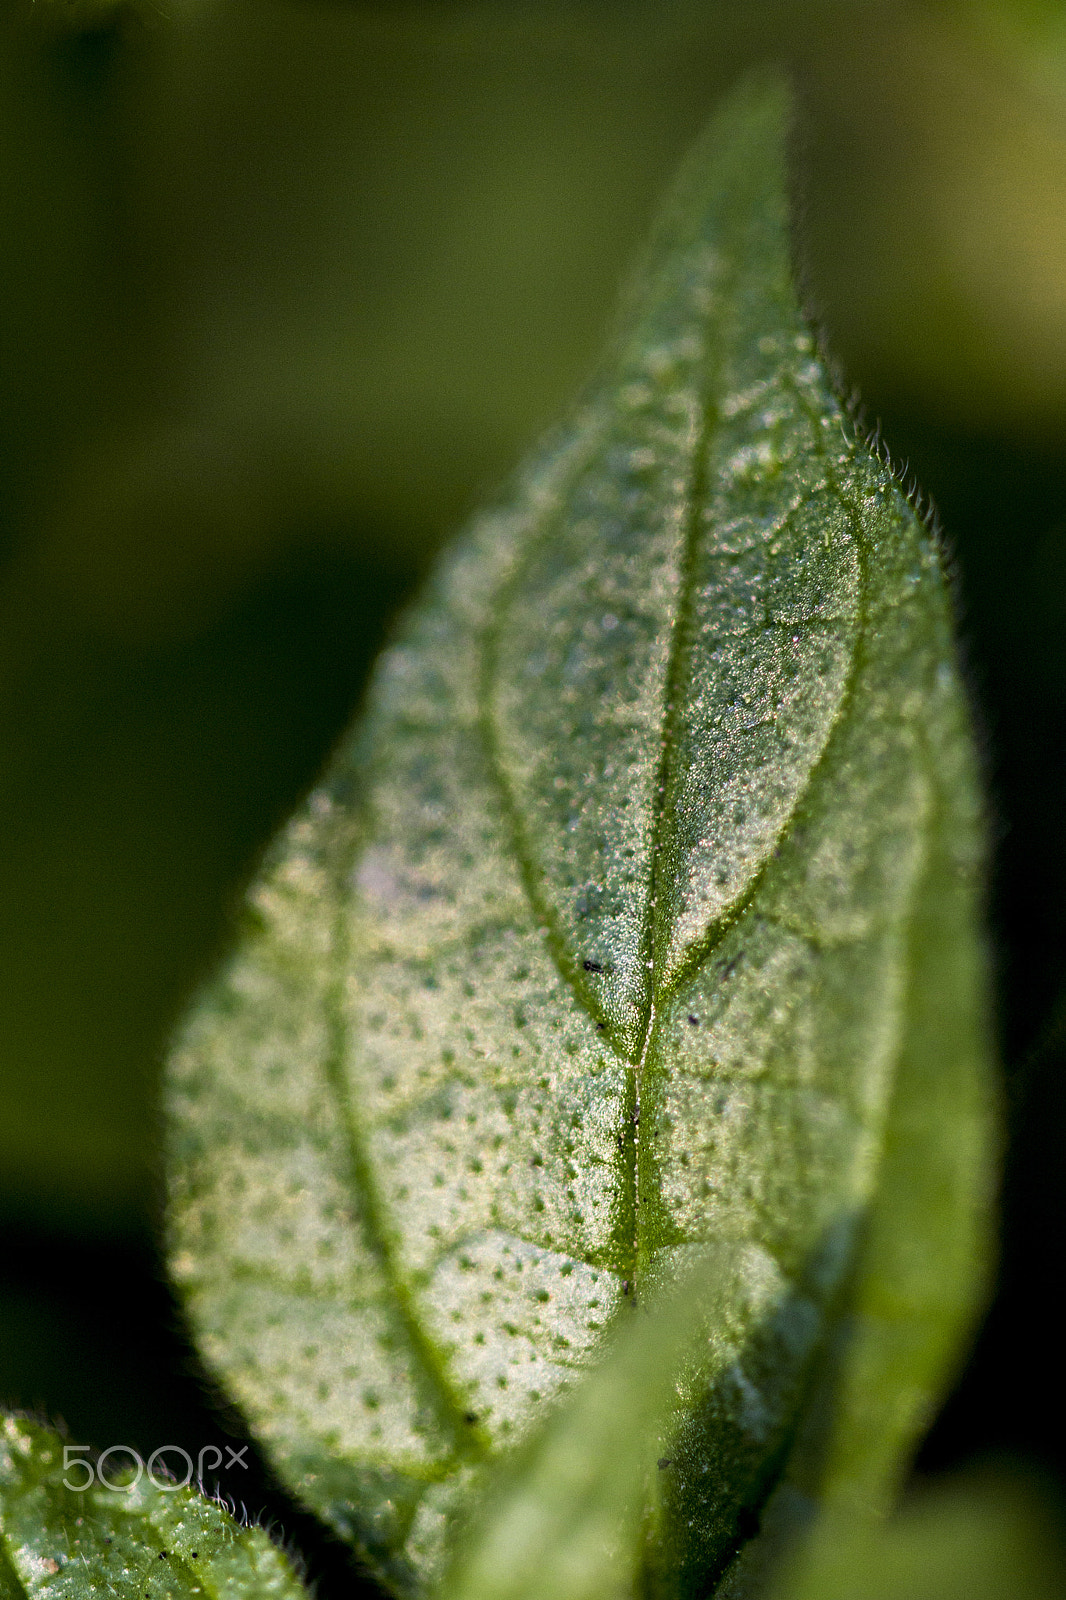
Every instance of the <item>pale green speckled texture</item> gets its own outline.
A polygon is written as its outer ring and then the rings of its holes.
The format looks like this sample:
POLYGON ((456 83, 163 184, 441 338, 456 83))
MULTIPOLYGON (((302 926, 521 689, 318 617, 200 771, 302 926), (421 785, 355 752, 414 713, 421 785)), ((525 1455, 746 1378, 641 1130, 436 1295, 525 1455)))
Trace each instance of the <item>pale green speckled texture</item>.
POLYGON ((934 545, 888 470, 856 438, 833 393, 792 287, 783 158, 784 92, 755 84, 728 103, 689 168, 627 331, 592 395, 450 557, 379 667, 365 718, 275 849, 250 898, 250 921, 233 958, 189 1019, 171 1062, 172 1263, 205 1357, 249 1417, 283 1476, 403 1594, 422 1594, 485 1464, 519 1440, 589 1361, 608 1322, 700 1243, 712 1242, 724 1265, 703 1372, 683 1384, 680 1444, 647 1509, 648 1582, 663 1595, 691 1593, 724 1568, 783 1467, 834 1306, 856 1277, 856 1226, 879 1189, 893 1094, 913 1026, 914 959, 955 1017, 962 1128, 950 1277, 882 1439, 887 1473, 914 1433, 971 1301, 984 1096, 980 946, 973 932, 980 831, 944 586, 934 545), (948 934, 915 956, 916 920, 935 852, 948 934))

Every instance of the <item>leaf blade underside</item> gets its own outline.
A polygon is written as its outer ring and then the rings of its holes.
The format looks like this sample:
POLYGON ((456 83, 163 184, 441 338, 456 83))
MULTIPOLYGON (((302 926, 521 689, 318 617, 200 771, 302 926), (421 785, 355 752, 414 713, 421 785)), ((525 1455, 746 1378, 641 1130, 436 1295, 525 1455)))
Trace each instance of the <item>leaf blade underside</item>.
MULTIPOLYGON (((974 1221, 983 1199, 984 1055, 975 899, 982 840, 936 547, 885 466, 854 438, 821 365, 792 288, 783 153, 787 98, 780 84, 757 81, 731 98, 693 158, 605 377, 521 476, 510 503, 481 519, 444 567, 379 668, 365 718, 265 866, 234 959, 191 1016, 170 1066, 173 1261, 204 1355, 245 1408, 290 1484, 356 1544, 398 1593, 421 1594, 443 1567, 452 1530, 491 1464, 582 1371, 613 1317, 701 1248, 721 1253, 723 1285, 700 1374, 682 1394, 681 1466, 647 1513, 646 1551, 665 1593, 690 1592, 734 1555, 742 1513, 760 1507, 781 1472, 841 1298, 867 1282, 860 1227, 874 1203, 906 1044, 915 919, 922 920, 931 851, 951 855, 935 893, 947 896, 951 935, 920 958, 964 1022, 955 1075, 974 1090, 949 1232, 963 1242, 952 1289, 916 1341, 950 1346, 972 1302, 974 1221)), ((917 1404, 891 1430, 889 1477, 916 1429, 917 1404)), ((842 1371, 872 1347, 860 1333, 842 1371)))

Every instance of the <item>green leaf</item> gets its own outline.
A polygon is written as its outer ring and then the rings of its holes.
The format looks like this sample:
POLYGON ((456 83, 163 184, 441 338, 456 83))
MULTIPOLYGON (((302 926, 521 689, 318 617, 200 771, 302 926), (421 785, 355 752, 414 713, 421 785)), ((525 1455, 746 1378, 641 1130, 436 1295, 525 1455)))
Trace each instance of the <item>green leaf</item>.
MULTIPOLYGON (((936 1397, 979 1293, 990 1147, 985 965, 977 912, 982 829, 938 548, 891 474, 842 413, 798 304, 790 267, 783 150, 788 96, 777 79, 757 79, 728 100, 686 169, 600 383, 442 568, 378 671, 365 717, 263 868, 236 954, 191 1015, 170 1066, 172 1262, 206 1359, 245 1409, 285 1479, 360 1549, 398 1594, 425 1593, 487 1476, 593 1359, 611 1322, 711 1247, 719 1280, 701 1361, 678 1383, 672 1468, 657 1475, 640 1523, 646 1583, 662 1596, 699 1592, 726 1569, 765 1505, 768 1529, 749 1557, 754 1568, 812 1502, 883 1507, 936 1397)), ((743 1592, 744 1560, 725 1581, 743 1592)))
MULTIPOLYGON (((631 1595, 641 1533, 640 1512, 648 1478, 669 1469, 671 1390, 701 1328, 715 1274, 702 1262, 656 1314, 627 1318, 612 1351, 510 1463, 466 1536, 441 1600, 611 1600, 631 1595)), ((941 1483, 915 1496, 887 1522, 830 1511, 764 1594, 765 1600, 972 1600, 1054 1600, 1064 1592, 1066 1553, 1060 1526, 1036 1486, 1017 1475, 985 1475, 941 1483)))
POLYGON ((689 1266, 662 1305, 623 1317, 614 1329, 609 1354, 581 1383, 526 1446, 516 1451, 459 1545, 458 1557, 444 1584, 443 1600, 610 1600, 632 1594, 643 1534, 642 1513, 650 1480, 674 1467, 672 1430, 679 1377, 698 1357, 693 1347, 713 1316, 720 1262, 712 1250, 689 1266))
POLYGON ((841 1518, 827 1520, 820 1537, 772 1591, 771 1600, 923 1600, 1056 1600, 1066 1591, 1066 1556, 1061 1527, 1038 1493, 1016 1476, 963 1480, 927 1493, 883 1527, 841 1518))
POLYGON ((46 1593, 57 1600, 80 1600, 105 1594, 120 1600, 187 1600, 194 1595, 227 1596, 227 1600, 305 1600, 306 1592, 289 1563, 261 1528, 241 1526, 215 1503, 186 1488, 165 1484, 159 1472, 137 1474, 126 1454, 105 1466, 102 1484, 83 1449, 69 1449, 53 1431, 21 1418, 0 1417, 0 1600, 26 1600, 46 1593), (119 1467, 130 1465, 129 1481, 124 1483, 119 1467))

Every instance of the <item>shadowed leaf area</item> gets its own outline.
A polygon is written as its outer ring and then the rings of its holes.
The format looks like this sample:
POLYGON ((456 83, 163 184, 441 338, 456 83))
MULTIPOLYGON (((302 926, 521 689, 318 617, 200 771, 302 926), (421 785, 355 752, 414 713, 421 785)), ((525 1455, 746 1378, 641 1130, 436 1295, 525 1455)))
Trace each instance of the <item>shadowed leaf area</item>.
POLYGON ((609 1326, 652 1302, 692 1261, 709 1261, 713 1283, 697 1351, 671 1386, 669 1469, 646 1474, 619 1583, 659 1596, 745 1593, 800 1507, 885 1508, 945 1378, 981 1287, 989 1138, 984 959, 977 914, 982 839, 970 747, 936 542, 840 408, 800 309, 792 280, 784 151, 788 95, 771 77, 750 80, 726 102, 681 176, 598 382, 443 565, 377 670, 366 713, 273 851, 251 893, 239 947, 185 1024, 170 1067, 171 1261, 205 1360, 244 1409, 281 1475, 402 1595, 424 1594, 446 1568, 456 1534, 501 1464, 597 1356, 609 1326))

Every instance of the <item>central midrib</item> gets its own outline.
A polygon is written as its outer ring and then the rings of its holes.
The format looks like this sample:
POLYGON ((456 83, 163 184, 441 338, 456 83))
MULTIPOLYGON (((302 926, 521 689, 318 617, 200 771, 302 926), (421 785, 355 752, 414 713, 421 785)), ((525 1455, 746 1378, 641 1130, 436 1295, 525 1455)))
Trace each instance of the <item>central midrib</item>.
MULTIPOLYGON (((623 1105, 623 1189, 618 1210, 631 1219, 631 1237, 624 1241, 624 1256, 618 1267, 627 1291, 635 1292, 640 1230, 641 1089, 645 1067, 653 1041, 657 1014, 663 999, 654 965, 658 915, 658 875, 668 817, 667 801, 671 791, 677 726, 682 716, 685 656, 689 639, 702 530, 701 513, 708 481, 711 447, 721 414, 712 397, 717 390, 722 360, 710 364, 708 342, 704 337, 697 437, 694 441, 677 591, 664 685, 658 757, 651 796, 651 844, 639 946, 639 969, 645 978, 639 1046, 631 1053, 620 1050, 606 1029, 604 1017, 561 930, 556 910, 541 890, 538 872, 501 754, 492 711, 493 671, 501 622, 486 628, 481 640, 477 697, 481 735, 508 825, 524 891, 546 941, 553 964, 577 1002, 603 1034, 602 1042, 626 1068, 630 1088, 623 1105)), ((528 552, 499 587, 493 608, 494 618, 503 618, 509 593, 517 589, 532 552, 528 552)), ((731 271, 725 273, 719 291, 723 305, 741 271, 735 256, 731 271)), ((537 548, 550 537, 565 509, 561 509, 536 541, 537 548)), ((594 442, 573 469, 575 478, 583 471, 596 447, 594 442)))
MULTIPOLYGON (((630 1053, 622 1050, 605 1030, 600 1043, 627 1067, 632 1091, 623 1110, 624 1130, 622 1212, 632 1218, 632 1237, 619 1269, 628 1289, 635 1289, 641 1227, 640 1159, 643 1152, 641 1102, 645 1072, 663 1008, 670 996, 709 955, 758 894, 770 858, 758 870, 742 895, 714 921, 666 986, 654 964, 660 926, 660 875, 671 823, 670 802, 674 789, 677 729, 683 715, 686 682, 685 664, 689 646, 703 528, 701 514, 709 483, 711 452, 721 410, 710 398, 716 374, 707 380, 694 456, 676 602, 665 679, 659 754, 652 793, 648 885, 644 903, 639 957, 647 984, 639 1046, 630 1053)), ((524 889, 557 971, 581 1008, 602 1031, 603 1016, 583 982, 578 962, 569 950, 555 910, 541 890, 538 871, 500 755, 491 710, 496 631, 492 629, 482 639, 479 705, 486 751, 508 821, 524 889)), ((849 705, 859 646, 866 627, 867 562, 860 518, 829 467, 826 447, 815 414, 797 385, 789 385, 811 422, 811 443, 826 467, 826 481, 847 511, 860 565, 858 602, 848 676, 820 756, 809 771, 776 843, 787 837, 797 811, 831 745, 831 734, 849 705)), ((520 583, 524 561, 501 588, 500 599, 520 583)))
MULTIPOLYGON (((721 413, 708 399, 702 405, 665 684, 663 715, 652 808, 652 840, 641 939, 641 957, 648 975, 646 1010, 639 1051, 625 1055, 607 1035, 600 1043, 627 1067, 634 1094, 626 1111, 624 1175, 627 1194, 622 1197, 634 1225, 628 1262, 620 1265, 619 1273, 635 1291, 640 1242, 641 1088, 661 1009, 687 968, 676 974, 669 990, 661 989, 654 966, 658 917, 659 874, 670 822, 669 805, 673 784, 677 726, 683 713, 685 659, 689 642, 702 526, 701 511, 708 482, 711 446, 721 413)), ((483 1445, 469 1424, 439 1352, 422 1329, 387 1242, 368 1156, 357 1133, 345 1075, 343 1039, 336 1039, 326 1071, 347 1133, 353 1182, 370 1239, 386 1275, 413 1359, 436 1396, 438 1415, 451 1432, 459 1455, 480 1455, 483 1445)), ((522 825, 493 740, 486 740, 490 764, 515 830, 515 856, 530 905, 546 936, 553 962, 573 996, 594 1022, 602 1021, 577 977, 577 963, 568 951, 552 907, 539 892, 536 866, 519 844, 522 825)), ((707 932, 716 941, 756 894, 763 875, 761 871, 726 919, 707 932)), ((486 691, 492 641, 482 638, 482 689, 486 691)), ((482 732, 491 734, 490 696, 481 694, 482 732)), ((329 1008, 336 1027, 344 1034, 340 994, 329 1008)), ((848 505, 859 550, 862 542, 853 506, 848 505)), ((864 632, 864 606, 860 604, 855 638, 864 632)), ((708 945, 701 940, 700 963, 707 958, 708 945)), ((837 715, 844 713, 848 697, 845 691, 837 715)), ((816 449, 823 443, 815 429, 816 449)), ((863 571, 859 593, 866 591, 863 571)), ((812 778, 826 750, 807 778, 812 778)))
MULTIPOLYGON (((703 402, 677 600, 667 670, 660 753, 652 805, 652 844, 639 959, 649 976, 646 1012, 639 1051, 632 1063, 634 1093, 630 1127, 633 1150, 626 1167, 632 1191, 628 1198, 633 1219, 632 1255, 626 1277, 634 1295, 640 1258, 642 1199, 640 1188, 641 1157, 649 1137, 641 1113, 645 1073, 663 1006, 697 966, 702 966, 724 936, 757 896, 770 860, 769 855, 741 895, 710 926, 666 987, 655 965, 660 893, 660 870, 674 785, 677 725, 681 718, 685 686, 684 665, 690 638, 702 528, 701 510, 709 483, 711 450, 721 411, 708 394, 703 402)), ((781 374, 782 385, 790 388, 811 425, 811 443, 825 470, 825 480, 847 511, 859 564, 859 591, 847 678, 819 756, 810 769, 777 839, 778 846, 788 835, 801 804, 832 745, 832 735, 850 705, 867 620, 868 560, 860 516, 831 468, 818 417, 798 386, 787 371, 781 374)))
MULTIPOLYGON (((478 702, 482 738, 507 822, 524 891, 545 939, 553 964, 579 1006, 600 1030, 602 1045, 626 1066, 632 1090, 624 1108, 623 1188, 621 1210, 633 1220, 627 1260, 620 1270, 632 1288, 640 1252, 641 1212, 640 1174, 642 1153, 641 1102, 645 1071, 664 1003, 692 969, 692 959, 681 964, 667 989, 655 964, 661 952, 661 872, 672 821, 671 803, 675 787, 677 730, 684 713, 686 672, 703 529, 702 513, 709 485, 712 446, 722 415, 714 397, 719 391, 724 352, 737 342, 733 331, 717 341, 715 361, 705 339, 698 433, 694 443, 676 602, 666 670, 658 756, 651 798, 651 843, 639 946, 640 971, 644 977, 639 1046, 631 1051, 622 1050, 605 1025, 605 1018, 563 933, 557 911, 542 890, 541 877, 503 761, 492 712, 493 678, 500 624, 487 628, 481 639, 478 702)), ((701 964, 758 893, 766 862, 743 893, 708 929, 689 955, 701 964)), ((864 631, 866 575, 861 569, 859 603, 849 677, 833 720, 833 728, 847 707, 858 641, 864 631)), ((500 619, 510 593, 519 587, 530 552, 500 585, 493 612, 500 619)), ((807 400, 795 383, 789 385, 810 419, 813 449, 827 463, 825 443, 807 400)), ((827 476, 849 514, 862 569, 865 565, 860 521, 830 471, 827 476)), ((728 305, 741 269, 736 251, 718 289, 722 304, 728 305)), ((802 788, 806 792, 830 745, 832 729, 802 788)), ((537 548, 552 534, 561 510, 536 541, 537 548)), ((781 834, 787 835, 801 798, 797 796, 781 834)), ((575 466, 575 477, 585 468, 596 442, 575 466)))
POLYGON ((719 419, 719 409, 710 398, 712 387, 708 381, 700 405, 700 420, 695 446, 676 604, 665 681, 660 746, 652 797, 652 822, 648 880, 640 942, 640 963, 647 976, 646 1008, 639 1052, 633 1066, 633 1110, 626 1133, 634 1148, 625 1165, 631 1190, 627 1198, 634 1229, 627 1277, 635 1296, 641 1232, 641 1158, 646 1134, 642 1136, 642 1097, 646 1064, 652 1045, 660 999, 659 976, 655 966, 661 860, 668 824, 668 802, 673 786, 677 727, 683 711, 685 659, 689 643, 702 530, 701 510, 707 486, 710 450, 719 419))

